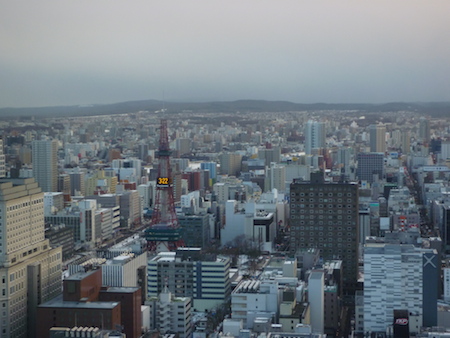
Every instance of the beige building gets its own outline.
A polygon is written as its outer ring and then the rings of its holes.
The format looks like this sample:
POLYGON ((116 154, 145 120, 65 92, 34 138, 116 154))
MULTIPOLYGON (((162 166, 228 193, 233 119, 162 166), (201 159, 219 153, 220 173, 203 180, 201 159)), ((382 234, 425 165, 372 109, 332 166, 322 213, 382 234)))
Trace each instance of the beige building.
POLYGON ((94 195, 94 191, 99 191, 103 194, 107 193, 116 194, 116 188, 118 181, 117 176, 107 176, 104 170, 99 170, 85 176, 85 196, 89 196, 94 195))
POLYGON ((0 325, 0 337, 32 337, 35 331, 37 305, 53 298, 61 293, 61 247, 52 249, 44 235, 44 195, 33 178, 26 179, 0 179, 0 303, 2 314, 0 325))
POLYGON ((377 124, 379 125, 371 125, 369 131, 370 129, 370 151, 373 152, 379 152, 384 153, 386 150, 386 126, 382 124, 377 124))
POLYGON ((222 175, 225 174, 234 176, 238 176, 241 169, 242 155, 238 154, 230 153, 225 153, 220 155, 219 160, 220 158, 220 172, 222 175))

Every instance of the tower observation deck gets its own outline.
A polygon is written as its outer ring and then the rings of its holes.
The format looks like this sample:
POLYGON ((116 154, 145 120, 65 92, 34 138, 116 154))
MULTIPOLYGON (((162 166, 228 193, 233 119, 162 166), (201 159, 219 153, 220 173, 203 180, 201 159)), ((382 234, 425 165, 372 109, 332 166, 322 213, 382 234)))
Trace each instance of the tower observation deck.
POLYGON ((160 126, 160 135, 159 146, 157 154, 159 161, 158 173, 156 185, 156 199, 151 220, 150 227, 144 231, 149 251, 155 252, 168 251, 174 251, 179 247, 184 246, 175 210, 173 191, 173 178, 171 170, 170 161, 171 151, 169 145, 167 127, 167 120, 163 119, 160 126))

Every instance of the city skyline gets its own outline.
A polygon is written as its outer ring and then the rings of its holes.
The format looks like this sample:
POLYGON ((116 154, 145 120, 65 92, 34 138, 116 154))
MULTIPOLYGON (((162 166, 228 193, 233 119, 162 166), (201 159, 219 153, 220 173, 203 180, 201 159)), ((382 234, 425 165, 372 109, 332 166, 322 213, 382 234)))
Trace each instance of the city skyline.
POLYGON ((154 99, 172 101, 226 101, 242 99, 282 100, 305 103, 380 103, 396 101, 450 101, 450 81, 446 75, 450 70, 450 48, 444 43, 448 37, 447 13, 450 6, 449 2, 436 0, 430 2, 412 1, 406 6, 402 1, 383 1, 374 3, 318 1, 285 1, 282 6, 276 1, 211 3, 203 0, 186 2, 152 3, 141 1, 118 3, 103 1, 59 2, 48 0, 24 5, 2 1, 0 37, 4 43, 0 58, 0 107, 28 107, 88 104, 102 104, 133 100, 154 99))

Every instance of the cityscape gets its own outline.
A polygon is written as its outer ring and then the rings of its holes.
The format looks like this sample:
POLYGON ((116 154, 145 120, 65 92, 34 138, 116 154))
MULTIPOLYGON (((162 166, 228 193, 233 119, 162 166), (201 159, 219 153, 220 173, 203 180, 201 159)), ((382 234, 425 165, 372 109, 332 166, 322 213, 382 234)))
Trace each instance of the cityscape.
POLYGON ((450 338, 450 33, 448 0, 379 0, 375 1, 291 0, 192 0, 150 1, 73 0, 0 1, 0 338, 403 338, 409 337, 450 338))
POLYGON ((174 110, 169 103, 165 108, 99 115, 20 117, 4 117, 1 122, 2 141, 0 161, 1 257, 2 294, 0 298, 3 315, 0 328, 2 337, 280 337, 447 337, 450 333, 450 183, 450 124, 445 105, 429 114, 413 111, 315 109, 300 111, 244 111, 174 110))

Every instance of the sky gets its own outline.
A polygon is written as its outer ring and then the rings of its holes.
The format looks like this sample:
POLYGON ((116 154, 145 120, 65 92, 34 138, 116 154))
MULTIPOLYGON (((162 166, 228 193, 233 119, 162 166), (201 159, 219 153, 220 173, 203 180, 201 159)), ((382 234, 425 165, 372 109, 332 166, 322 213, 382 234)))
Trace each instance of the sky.
POLYGON ((450 1, 446 0, 229 0, 63 0, 0 0, 0 107, 25 107, 98 104, 150 99, 173 101, 225 101, 242 99, 285 100, 300 103, 381 103, 397 101, 450 101, 450 1))

